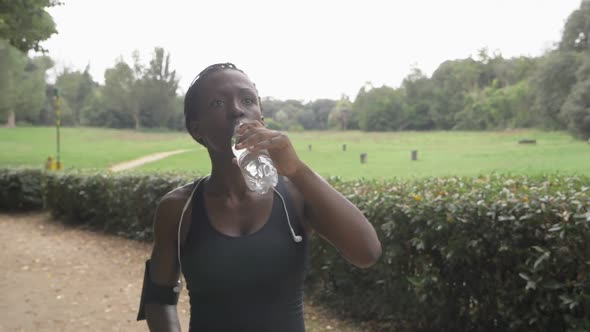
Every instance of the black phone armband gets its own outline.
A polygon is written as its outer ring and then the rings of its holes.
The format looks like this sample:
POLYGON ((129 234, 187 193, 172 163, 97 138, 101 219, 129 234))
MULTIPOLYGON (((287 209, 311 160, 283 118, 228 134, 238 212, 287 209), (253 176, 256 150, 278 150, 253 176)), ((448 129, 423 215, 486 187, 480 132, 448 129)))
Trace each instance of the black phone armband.
POLYGON ((144 277, 141 296, 137 319, 137 321, 146 319, 145 314, 145 303, 155 303, 167 305, 176 305, 178 302, 181 286, 180 282, 175 286, 164 286, 155 284, 151 279, 149 271, 150 269, 150 260, 148 259, 145 264, 145 268, 144 277))

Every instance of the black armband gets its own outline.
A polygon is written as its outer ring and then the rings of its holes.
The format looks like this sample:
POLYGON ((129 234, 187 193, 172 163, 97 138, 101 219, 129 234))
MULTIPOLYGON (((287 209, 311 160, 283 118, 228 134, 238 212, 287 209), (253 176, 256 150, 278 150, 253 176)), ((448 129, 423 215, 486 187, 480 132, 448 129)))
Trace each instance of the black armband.
POLYGON ((151 279, 149 271, 150 269, 150 260, 148 259, 145 264, 145 268, 144 277, 141 296, 137 319, 138 320, 145 320, 145 303, 154 303, 170 305, 177 305, 181 288, 180 282, 175 286, 163 286, 155 284, 151 279))

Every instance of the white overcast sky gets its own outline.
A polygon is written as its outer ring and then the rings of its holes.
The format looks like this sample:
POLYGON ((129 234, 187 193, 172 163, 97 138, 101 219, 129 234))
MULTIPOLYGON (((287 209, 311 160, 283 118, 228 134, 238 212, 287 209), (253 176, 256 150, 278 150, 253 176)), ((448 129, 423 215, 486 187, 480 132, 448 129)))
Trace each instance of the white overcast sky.
POLYGON ((537 56, 552 47, 560 39, 564 23, 570 13, 580 7, 580 0, 367 0, 359 1, 337 0, 299 0, 295 1, 265 0, 234 1, 212 0, 191 1, 187 0, 63 0, 64 6, 49 9, 60 33, 43 43, 57 63, 54 73, 65 66, 81 70, 89 63, 94 80, 103 83, 105 69, 114 65, 116 59, 121 56, 130 63, 132 51, 139 50, 144 63, 148 62, 154 47, 159 46, 170 52, 172 65, 180 77, 180 89, 184 92, 196 74, 206 66, 218 62, 232 62, 245 71, 257 85, 261 96, 271 96, 275 98, 311 100, 321 98, 337 99, 344 93, 353 99, 361 86, 368 80, 376 86, 385 84, 396 88, 414 65, 430 75, 442 61, 476 55, 479 48, 486 47, 492 52, 498 50, 506 57, 522 55, 537 56))

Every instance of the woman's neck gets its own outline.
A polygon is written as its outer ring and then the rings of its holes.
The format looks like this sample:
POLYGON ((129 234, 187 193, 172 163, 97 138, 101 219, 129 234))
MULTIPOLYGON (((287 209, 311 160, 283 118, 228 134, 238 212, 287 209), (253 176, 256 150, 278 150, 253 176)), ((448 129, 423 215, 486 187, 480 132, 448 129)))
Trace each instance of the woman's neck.
POLYGON ((240 198, 247 194, 249 190, 248 189, 242 174, 240 168, 232 162, 232 157, 228 158, 228 156, 216 156, 210 154, 212 165, 212 169, 208 184, 207 192, 214 195, 232 196, 233 197, 240 198))

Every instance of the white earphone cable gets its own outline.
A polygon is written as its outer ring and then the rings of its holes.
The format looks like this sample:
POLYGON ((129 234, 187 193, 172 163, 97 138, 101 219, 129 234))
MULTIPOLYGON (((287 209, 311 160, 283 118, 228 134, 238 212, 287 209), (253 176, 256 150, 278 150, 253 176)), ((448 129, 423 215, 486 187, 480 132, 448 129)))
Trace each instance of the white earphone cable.
POLYGON ((178 225, 177 240, 177 258, 179 265, 179 277, 178 284, 175 288, 175 291, 179 292, 182 288, 182 273, 181 250, 181 229, 184 216, 189 206, 192 201, 192 198, 197 189, 199 185, 205 177, 199 179, 195 185, 192 191, 183 208, 178 225))
POLYGON ((298 243, 302 241, 302 237, 298 235, 296 235, 290 221, 289 213, 288 212, 285 201, 283 197, 276 188, 272 188, 279 197, 280 197, 286 216, 290 231, 294 242, 298 243))

